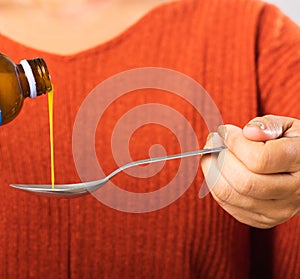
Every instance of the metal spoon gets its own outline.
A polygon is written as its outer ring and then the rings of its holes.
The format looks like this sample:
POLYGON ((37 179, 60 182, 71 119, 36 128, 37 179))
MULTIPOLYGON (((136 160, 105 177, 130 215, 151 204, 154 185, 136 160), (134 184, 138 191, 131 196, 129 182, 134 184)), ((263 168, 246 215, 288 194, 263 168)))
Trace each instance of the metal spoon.
POLYGON ((220 147, 197 150, 189 152, 166 156, 158 157, 151 158, 142 160, 134 161, 122 166, 114 171, 104 178, 99 180, 88 182, 79 183, 71 184, 56 184, 53 189, 51 184, 10 184, 11 187, 19 189, 46 196, 66 198, 71 198, 76 197, 90 193, 96 190, 106 183, 114 176, 124 170, 135 166, 164 161, 189 157, 200 155, 213 153, 217 153, 228 148, 225 146, 220 146, 220 147))

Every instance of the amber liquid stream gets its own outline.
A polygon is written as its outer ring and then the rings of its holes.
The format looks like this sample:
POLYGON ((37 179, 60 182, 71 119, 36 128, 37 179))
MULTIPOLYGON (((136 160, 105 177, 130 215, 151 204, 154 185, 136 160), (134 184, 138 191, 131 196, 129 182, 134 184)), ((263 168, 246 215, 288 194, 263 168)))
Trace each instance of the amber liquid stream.
POLYGON ((53 129, 53 90, 54 92, 53 87, 52 85, 52 89, 48 94, 48 102, 49 120, 49 125, 50 141, 51 167, 51 181, 52 189, 54 189, 55 178, 54 167, 54 148, 53 129))

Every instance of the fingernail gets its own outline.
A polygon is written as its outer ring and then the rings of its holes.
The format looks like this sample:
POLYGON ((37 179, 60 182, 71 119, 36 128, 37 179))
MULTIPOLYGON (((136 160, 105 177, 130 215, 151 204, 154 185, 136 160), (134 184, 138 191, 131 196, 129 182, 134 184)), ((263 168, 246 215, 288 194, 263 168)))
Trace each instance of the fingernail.
POLYGON ((213 138, 214 134, 214 132, 210 132, 207 137, 207 141, 209 141, 213 138))
POLYGON ((225 125, 220 125, 217 130, 218 134, 224 139, 225 139, 227 133, 227 129, 225 125))
POLYGON ((247 126, 250 127, 256 127, 262 130, 265 130, 266 128, 265 124, 262 122, 256 121, 252 121, 248 123, 247 126))
POLYGON ((217 132, 213 132, 212 134, 211 132, 210 140, 208 142, 210 143, 211 147, 214 147, 219 146, 224 144, 223 140, 217 132))

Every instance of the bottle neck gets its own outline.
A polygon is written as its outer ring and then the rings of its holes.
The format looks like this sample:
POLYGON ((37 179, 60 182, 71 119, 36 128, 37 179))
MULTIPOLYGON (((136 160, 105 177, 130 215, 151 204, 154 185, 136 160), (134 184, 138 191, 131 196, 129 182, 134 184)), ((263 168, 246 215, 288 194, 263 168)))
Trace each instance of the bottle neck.
POLYGON ((17 66, 17 70, 19 74, 20 80, 19 78, 21 89, 22 87, 22 93, 24 98, 30 97, 30 89, 28 80, 25 74, 25 72, 21 64, 18 64, 17 66))
POLYGON ((45 61, 41 58, 37 58, 29 60, 22 60, 18 66, 20 74, 26 76, 27 84, 22 84, 24 96, 25 97, 35 98, 37 96, 50 92, 52 88, 50 77, 45 61))

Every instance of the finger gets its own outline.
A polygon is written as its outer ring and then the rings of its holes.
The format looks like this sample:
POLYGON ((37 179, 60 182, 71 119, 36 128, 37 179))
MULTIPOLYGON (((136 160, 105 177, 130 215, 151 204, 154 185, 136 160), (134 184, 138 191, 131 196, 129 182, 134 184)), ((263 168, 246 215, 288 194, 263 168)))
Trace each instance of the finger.
MULTIPOLYGON (((206 156, 201 160, 201 164, 207 184, 212 194, 219 204, 223 206, 229 205, 261 214, 262 214, 266 208, 271 214, 274 212, 282 211, 286 208, 290 211, 295 205, 289 206, 289 199, 283 200, 285 199, 269 199, 265 200, 261 199, 257 199, 240 193, 236 191, 234 187, 226 180, 218 168, 218 165, 216 155, 214 156, 206 156)), ((240 176, 241 181, 244 178, 240 176)))
POLYGON ((221 206, 223 209, 237 220, 242 223, 250 226, 258 228, 265 229, 271 228, 279 224, 285 222, 280 220, 275 220, 266 216, 265 215, 239 208, 238 208, 234 206, 228 205, 224 207, 222 206, 221 206))
POLYGON ((249 196, 254 198, 267 200, 272 199, 284 199, 295 194, 299 188, 300 182, 300 176, 296 174, 285 173, 271 174, 259 174, 249 171, 245 165, 240 160, 235 157, 233 153, 228 150, 221 153, 217 160, 217 166, 225 180, 240 194, 244 196, 249 196), (226 157, 226 160, 222 157, 226 157))
POLYGON ((300 170, 300 138, 288 138, 284 137, 277 139, 264 142, 258 142, 250 140, 244 137, 242 129, 232 125, 223 125, 218 128, 219 135, 223 138, 228 149, 250 170, 256 173, 266 174, 270 173, 293 172, 300 170))
MULTIPOLYGON (((202 155, 199 162, 205 166, 204 170, 202 167, 203 172, 206 177, 206 186, 204 189, 200 189, 199 197, 204 197, 210 190, 207 183, 209 180, 209 184, 212 185, 216 182, 213 181, 215 181, 220 173, 220 172, 217 168, 215 162, 213 165, 212 162, 212 158, 217 158, 218 154, 212 153, 214 154, 208 154, 202 155)), ((205 146, 202 148, 210 148, 217 147, 225 144, 224 143, 224 142, 220 136, 215 132, 212 132, 208 135, 207 140, 205 146)))
POLYGON ((300 125, 296 119, 285 117, 270 115, 261 117, 257 117, 251 120, 243 129, 243 133, 245 137, 253 141, 265 141, 275 139, 281 137, 300 137, 300 125))

